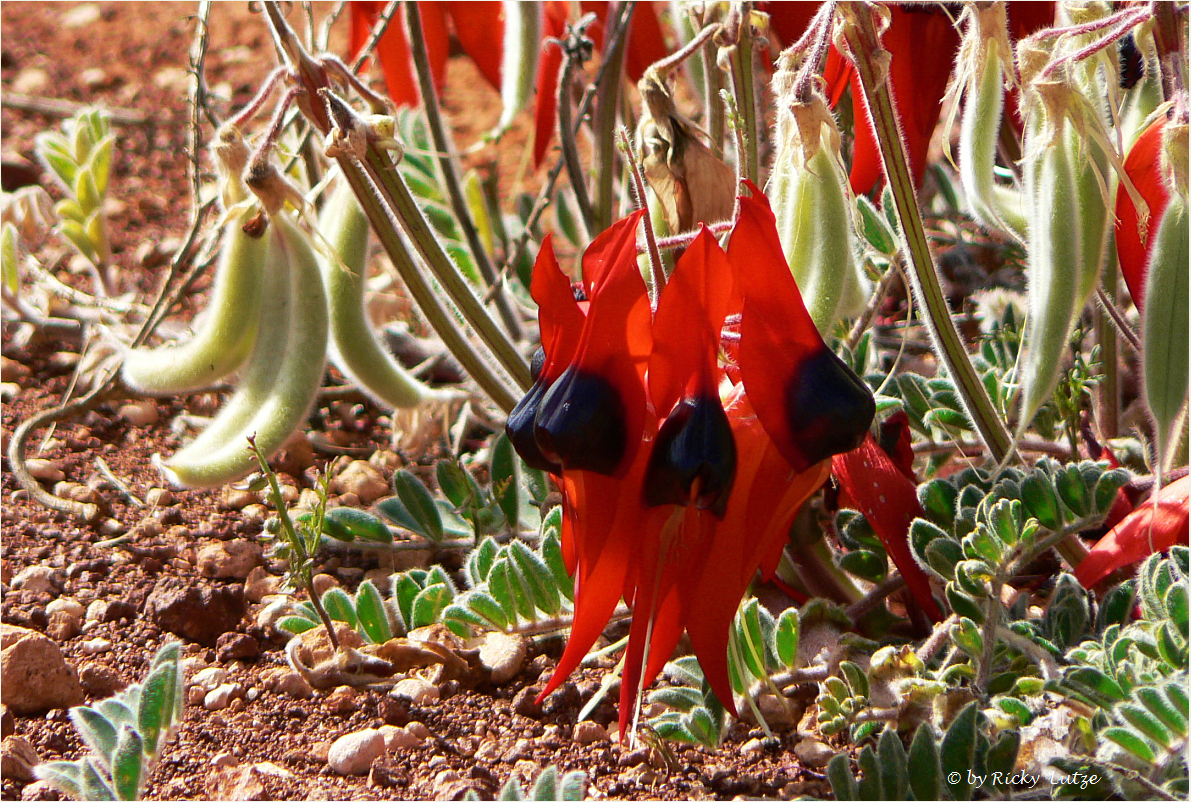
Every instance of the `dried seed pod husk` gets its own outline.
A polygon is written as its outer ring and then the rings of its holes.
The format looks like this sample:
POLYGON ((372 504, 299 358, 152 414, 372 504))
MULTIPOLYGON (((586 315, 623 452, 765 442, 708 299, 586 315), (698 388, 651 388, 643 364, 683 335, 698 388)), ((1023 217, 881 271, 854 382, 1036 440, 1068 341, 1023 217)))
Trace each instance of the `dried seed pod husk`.
POLYGON ((501 82, 502 114, 491 136, 500 137, 512 124, 513 120, 532 96, 542 44, 543 16, 543 3, 524 0, 505 0, 502 4, 504 19, 504 36, 501 67, 501 82))
POLYGON ((679 112, 664 78, 651 68, 638 84, 644 103, 643 114, 637 130, 637 150, 646 180, 663 205, 665 221, 672 232, 692 231, 699 223, 711 223, 730 219, 734 210, 736 177, 733 169, 715 156, 699 137, 698 128, 679 112))

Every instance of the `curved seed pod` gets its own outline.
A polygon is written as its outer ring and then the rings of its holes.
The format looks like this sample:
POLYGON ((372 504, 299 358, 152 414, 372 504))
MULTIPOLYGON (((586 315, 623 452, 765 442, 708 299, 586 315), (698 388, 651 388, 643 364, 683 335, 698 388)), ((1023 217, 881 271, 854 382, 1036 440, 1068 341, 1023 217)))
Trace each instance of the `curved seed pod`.
POLYGON ((1027 162, 1024 172, 1029 209, 1028 304, 1026 328, 1023 337, 1024 355, 1019 366, 1022 397, 1017 436, 1025 432, 1038 410, 1051 395, 1059 379, 1062 356, 1067 347, 1080 280, 1079 263, 1081 242, 1079 202, 1075 195, 1075 158, 1079 148, 1073 128, 1066 125, 1050 145, 1042 143, 1043 123, 1033 118, 1027 126, 1027 162))
POLYGON ((256 465, 246 445, 246 437, 255 435, 257 446, 266 457, 276 453, 305 419, 323 377, 328 333, 327 303, 317 258, 308 237, 284 212, 273 216, 269 234, 270 293, 261 322, 261 330, 237 392, 208 428, 161 466, 172 483, 185 487, 214 487, 250 473, 256 465))
POLYGON ((501 63, 501 96, 503 107, 501 116, 492 135, 496 138, 508 130, 517 113, 524 107, 533 93, 540 51, 543 22, 543 6, 541 2, 524 2, 520 0, 504 0, 502 4, 504 17, 503 59, 501 63))
POLYGON ((968 77, 961 85, 965 96, 959 140, 959 173, 974 219, 989 228, 1000 230, 1021 240, 1026 235, 1026 223, 1020 190, 995 183, 994 170, 998 141, 1004 110, 1004 88, 1006 68, 1012 58, 1008 37, 1006 11, 1003 3, 993 3, 984 8, 968 6, 969 21, 959 60, 961 73, 968 77))
POLYGON ((1146 281, 1148 303, 1143 318, 1143 376, 1146 399, 1155 421, 1156 443, 1160 464, 1166 466, 1168 450, 1177 438, 1173 429, 1185 404, 1188 391, 1188 360, 1189 304, 1187 255, 1189 250, 1187 200, 1177 191, 1172 194, 1159 224, 1149 262, 1146 281))
POLYGON ((268 240, 259 230, 245 231, 246 218, 241 205, 250 196, 241 176, 248 160, 249 150, 241 132, 234 125, 226 124, 217 132, 213 153, 227 222, 222 250, 206 312, 191 339, 182 344, 129 350, 122 365, 125 384, 139 392, 152 395, 168 395, 192 392, 215 384, 241 367, 253 349, 264 295, 268 240))
POLYGON ((343 182, 326 204, 319 222, 320 230, 341 262, 333 265, 325 256, 318 257, 326 290, 329 312, 329 357, 338 369, 378 403, 391 408, 412 408, 425 401, 450 397, 451 393, 430 389, 411 377, 379 342, 367 320, 364 301, 367 248, 370 230, 368 220, 347 183, 343 182))
POLYGON ((206 311, 192 337, 184 344, 132 349, 124 356, 123 373, 124 382, 137 392, 153 395, 168 395, 192 392, 215 384, 239 368, 247 359, 256 336, 263 295, 263 273, 267 237, 245 233, 242 219, 232 219, 229 223, 206 311))
POLYGON ((779 107, 779 151, 774 163, 769 194, 774 200, 774 208, 781 245, 809 313, 820 335, 828 339, 840 317, 852 316, 862 311, 867 297, 867 283, 856 264, 852 214, 853 203, 839 156, 839 133, 823 96, 816 89, 808 102, 797 101, 792 92, 781 92, 793 71, 787 69, 775 74, 774 83, 781 99, 779 107))

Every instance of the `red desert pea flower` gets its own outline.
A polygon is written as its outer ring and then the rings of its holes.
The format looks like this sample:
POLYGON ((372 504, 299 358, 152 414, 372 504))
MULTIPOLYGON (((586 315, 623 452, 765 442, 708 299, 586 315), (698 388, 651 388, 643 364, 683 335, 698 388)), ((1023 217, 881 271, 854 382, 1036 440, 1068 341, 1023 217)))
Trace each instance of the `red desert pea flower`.
POLYGON ((1155 241, 1159 223, 1169 201, 1170 192, 1163 174, 1162 157, 1162 140, 1166 119, 1165 115, 1159 115, 1138 137, 1124 160, 1124 171, 1148 207, 1148 216, 1143 238, 1138 212, 1130 195, 1123 187, 1117 189, 1115 239, 1120 268, 1134 302, 1140 312, 1144 312, 1147 266, 1155 241))
POLYGON ((915 560, 909 548, 909 527, 914 519, 925 515, 917 496, 917 480, 910 466, 913 456, 910 447, 908 417, 904 413, 897 413, 882 425, 882 444, 867 433, 861 447, 832 458, 833 473, 841 486, 841 505, 862 511, 905 580, 914 599, 933 622, 942 621, 943 615, 931 592, 928 576, 915 560), (889 452, 883 447, 886 433, 890 435, 889 452))
POLYGON ((1164 551, 1179 543, 1188 544, 1188 499, 1191 488, 1191 477, 1185 476, 1158 491, 1156 499, 1147 499, 1102 537, 1075 569, 1075 576, 1084 587, 1091 588, 1115 570, 1135 563, 1154 553, 1164 551))
POLYGON ((542 696, 551 692, 571 673, 602 632, 621 597, 634 611, 622 680, 620 719, 622 735, 637 716, 641 691, 655 679, 686 630, 712 689, 734 711, 727 662, 728 637, 737 606, 757 571, 772 575, 799 507, 827 480, 831 456, 861 444, 876 409, 869 389, 826 347, 810 320, 781 251, 774 216, 761 192, 750 185, 753 196, 740 198, 740 212, 726 253, 708 230, 702 229, 679 259, 653 310, 636 258, 637 212, 599 235, 583 256, 580 302, 546 242, 536 262, 531 290, 538 304, 543 353, 533 386, 510 416, 507 427, 513 445, 529 463, 551 471, 563 495, 562 554, 575 583, 575 616, 567 647, 542 696), (731 352, 740 363, 729 372, 718 356, 727 321, 732 321, 731 352))
MULTIPOLYGON (((961 38, 953 25, 947 10, 939 6, 889 5, 889 25, 882 38, 882 45, 890 54, 890 86, 897 105, 897 114, 916 187, 922 185, 930 141, 942 110, 942 100, 948 84, 961 38)), ((881 159, 855 69, 837 70, 830 55, 826 75, 835 75, 836 84, 827 92, 834 104, 842 92, 841 84, 844 71, 850 75, 855 136, 850 179, 855 194, 867 194, 882 180, 881 159)))

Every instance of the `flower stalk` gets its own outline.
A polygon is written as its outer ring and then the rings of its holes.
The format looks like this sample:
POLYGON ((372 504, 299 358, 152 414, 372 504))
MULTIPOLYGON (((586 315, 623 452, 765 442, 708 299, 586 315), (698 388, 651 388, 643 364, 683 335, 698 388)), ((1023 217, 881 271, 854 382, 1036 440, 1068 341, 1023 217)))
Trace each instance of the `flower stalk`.
POLYGON ((522 339, 521 323, 500 283, 492 262, 482 243, 463 191, 456 149, 445 124, 434 85, 421 22, 421 13, 417 3, 404 3, 404 10, 413 61, 428 125, 435 148, 438 152, 440 166, 452 208, 477 267, 485 282, 495 290, 494 303, 505 327, 514 341, 522 339))
POLYGON ((843 33, 861 84, 866 104, 872 119, 886 178, 892 192, 911 268, 909 275, 919 306, 926 311, 925 321, 937 354, 953 379, 961 400, 981 439, 996 462, 1002 462, 1010 455, 1012 447, 1009 432, 976 373, 951 316, 927 242, 904 144, 901 139, 888 76, 889 53, 881 47, 873 12, 870 8, 841 3, 839 10, 845 21, 843 33))

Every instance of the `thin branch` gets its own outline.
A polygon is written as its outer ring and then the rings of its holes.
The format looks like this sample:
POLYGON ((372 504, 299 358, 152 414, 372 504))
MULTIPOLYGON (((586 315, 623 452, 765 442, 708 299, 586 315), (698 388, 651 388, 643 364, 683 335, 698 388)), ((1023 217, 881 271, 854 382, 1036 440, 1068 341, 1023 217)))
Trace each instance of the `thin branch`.
MULTIPOLYGON (((405 18, 415 69, 425 113, 455 218, 461 229, 480 274, 489 286, 503 288, 503 283, 498 281, 495 269, 483 245, 463 192, 458 160, 453 141, 447 131, 432 78, 426 45, 422 34, 421 13, 417 3, 405 3, 405 18)), ((505 293, 498 290, 494 297, 497 309, 512 339, 517 342, 523 338, 521 324, 505 293)))
MULTIPOLYGON (((58 118, 69 118, 74 116, 80 111, 90 108, 94 104, 80 103, 63 99, 41 97, 9 91, 5 91, 0 97, 0 106, 17 110, 58 118)), ((160 119, 135 110, 105 106, 105 110, 109 115, 112 124, 132 127, 160 123, 160 119)))

